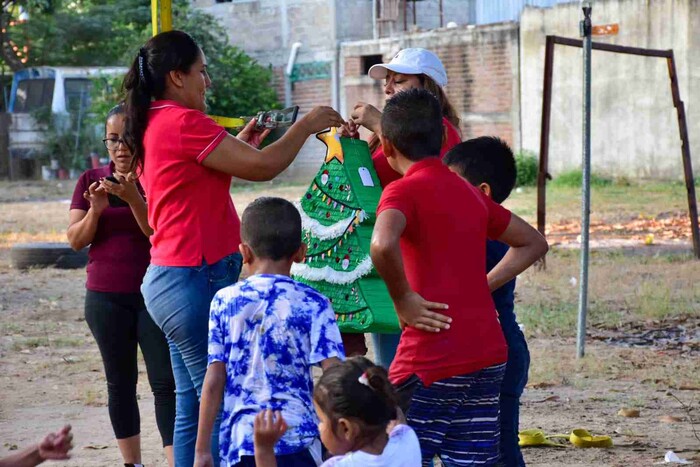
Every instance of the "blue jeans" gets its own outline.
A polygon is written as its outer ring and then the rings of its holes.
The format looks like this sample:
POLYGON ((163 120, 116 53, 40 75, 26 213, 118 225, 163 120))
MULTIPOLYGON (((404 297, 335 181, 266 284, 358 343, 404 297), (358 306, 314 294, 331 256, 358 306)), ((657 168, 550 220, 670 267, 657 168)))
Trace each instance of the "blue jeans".
MULTIPOLYGON (((141 289, 149 314, 164 333, 168 341, 176 387, 176 413, 173 446, 176 467, 188 467, 193 465, 199 413, 199 400, 207 367, 208 328, 210 304, 213 297, 218 290, 236 282, 239 276, 242 260, 240 253, 234 253, 211 265, 205 263, 197 267, 175 267, 151 265, 147 270, 141 289)), ((214 425, 211 442, 214 465, 219 465, 219 415, 214 425)))
POLYGON ((371 335, 374 349, 375 359, 375 364, 383 367, 388 370, 395 356, 401 335, 401 333, 393 334, 379 334, 373 333, 371 335))
POLYGON ((502 322, 502 328, 508 347, 508 360, 504 377, 501 388, 500 403, 501 431, 500 454, 500 461, 506 467, 524 467, 525 463, 518 442, 520 398, 528 379, 528 373, 530 362, 530 355, 525 338, 514 319, 510 322, 502 322))

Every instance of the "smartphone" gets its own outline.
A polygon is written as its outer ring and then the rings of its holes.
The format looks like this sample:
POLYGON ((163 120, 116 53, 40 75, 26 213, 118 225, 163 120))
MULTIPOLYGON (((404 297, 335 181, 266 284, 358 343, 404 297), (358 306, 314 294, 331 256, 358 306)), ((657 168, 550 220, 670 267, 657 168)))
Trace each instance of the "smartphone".
MULTIPOLYGON (((108 194, 108 200, 110 207, 118 208, 119 207, 129 207, 129 204, 117 196, 112 194, 108 194)), ((120 184, 119 180, 117 180, 114 176, 111 175, 104 178, 113 183, 120 184)))

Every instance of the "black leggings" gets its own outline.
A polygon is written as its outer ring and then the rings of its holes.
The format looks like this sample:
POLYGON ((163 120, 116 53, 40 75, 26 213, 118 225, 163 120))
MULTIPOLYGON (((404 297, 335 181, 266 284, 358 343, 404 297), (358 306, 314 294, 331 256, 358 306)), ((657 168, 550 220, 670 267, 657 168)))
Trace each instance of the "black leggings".
POLYGON ((116 439, 122 439, 134 436, 140 433, 140 415, 137 401, 136 388, 138 376, 137 357, 137 344, 140 345, 146 365, 149 382, 154 395, 156 421, 164 446, 172 446, 175 416, 175 385, 170 362, 169 349, 165 336, 148 314, 141 293, 130 294, 99 292, 87 290, 85 301, 85 317, 91 331, 97 342, 103 360, 107 382, 109 413, 116 439))

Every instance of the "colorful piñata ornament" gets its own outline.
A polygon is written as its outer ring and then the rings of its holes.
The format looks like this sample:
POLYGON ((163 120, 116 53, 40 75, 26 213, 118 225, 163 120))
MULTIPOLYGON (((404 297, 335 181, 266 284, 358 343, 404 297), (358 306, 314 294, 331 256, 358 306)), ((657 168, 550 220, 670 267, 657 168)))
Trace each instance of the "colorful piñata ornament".
POLYGON ((295 279, 311 286, 329 298, 337 315, 338 324, 342 332, 369 332, 390 333, 399 332, 399 325, 389 294, 383 281, 373 267, 370 256, 370 241, 376 217, 376 209, 381 193, 381 187, 373 165, 367 143, 359 139, 341 138, 335 128, 316 135, 327 147, 326 157, 322 166, 298 205, 302 220, 303 239, 309 248, 304 263, 293 265, 292 272, 295 279))

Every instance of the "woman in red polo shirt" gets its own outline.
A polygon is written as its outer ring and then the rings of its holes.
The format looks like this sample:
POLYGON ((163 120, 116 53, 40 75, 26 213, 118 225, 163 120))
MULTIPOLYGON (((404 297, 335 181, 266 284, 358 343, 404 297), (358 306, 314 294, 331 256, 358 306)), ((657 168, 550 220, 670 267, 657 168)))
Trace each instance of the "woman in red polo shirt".
POLYGON ((124 108, 120 105, 113 108, 107 115, 105 144, 110 157, 110 165, 86 171, 77 182, 70 208, 70 225, 66 234, 72 247, 77 251, 90 244, 85 303, 85 319, 100 349, 107 381, 109 415, 123 460, 128 465, 141 464, 140 433, 140 419, 137 401, 137 345, 141 348, 154 398, 156 419, 169 465, 173 465, 173 434, 175 415, 175 387, 167 342, 163 333, 153 321, 146 310, 140 288, 149 260, 149 237, 152 232, 147 221, 146 204, 139 184, 129 176, 133 156, 122 138, 125 124, 124 108), (121 183, 115 184, 104 179, 111 176, 119 177, 121 183))
MULTIPOLYGON (((388 64, 373 65, 368 72, 370 77, 378 80, 385 79, 384 90, 387 100, 399 92, 415 88, 426 89, 437 97, 442 109, 444 135, 441 156, 445 154, 462 140, 459 128, 460 120, 455 109, 450 102, 443 88, 447 83, 446 71, 441 61, 434 53, 422 48, 407 48, 400 50, 388 64)), ((341 131, 344 136, 359 138, 358 129, 361 125, 372 132, 369 143, 375 169, 383 187, 400 178, 400 174, 391 168, 385 156, 378 137, 381 132, 380 121, 382 113, 375 107, 367 103, 359 102, 354 107, 351 117, 341 131)), ((389 368, 397 349, 400 334, 372 334, 376 364, 389 368)), ((343 334, 346 355, 365 354, 367 350, 363 334, 343 334)))
MULTIPOLYGON (((259 142, 260 136, 253 134, 250 124, 236 139, 205 115, 207 90, 211 85, 204 53, 188 34, 178 31, 169 31, 154 36, 140 50, 125 79, 127 118, 126 140, 134 150, 134 168, 138 171, 148 198, 148 220, 155 233, 151 238, 151 263, 144 279, 142 290, 149 313, 164 332, 170 345, 171 358, 177 389, 177 409, 174 439, 175 463, 179 466, 192 465, 197 431, 199 399, 206 369, 209 307, 214 293, 238 280, 242 259, 238 252, 240 223, 229 193, 232 176, 251 181, 271 180, 289 165, 309 136, 328 127, 344 124, 341 116, 330 107, 315 107, 290 128, 281 139, 260 151, 245 142, 259 142)), ((218 421, 212 435, 212 454, 218 466, 218 421)))

